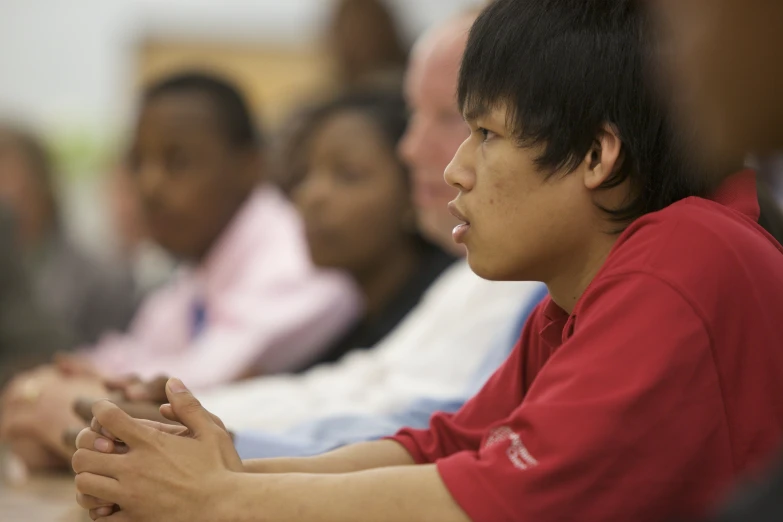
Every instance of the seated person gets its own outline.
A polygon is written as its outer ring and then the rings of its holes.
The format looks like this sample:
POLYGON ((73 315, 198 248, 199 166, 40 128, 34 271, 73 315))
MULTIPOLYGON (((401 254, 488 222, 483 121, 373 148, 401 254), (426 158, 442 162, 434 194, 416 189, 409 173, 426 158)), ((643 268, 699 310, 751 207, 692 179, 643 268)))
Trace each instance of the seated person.
MULTIPOLYGON (((420 302, 392 332, 372 349, 349 353, 334 364, 322 365, 299 375, 265 377, 222 387, 202 395, 203 401, 222 416, 227 426, 238 433, 248 430, 279 431, 288 429, 320 416, 365 414, 392 415, 423 397, 440 402, 462 396, 489 355, 499 348, 506 354, 510 335, 519 336, 518 317, 533 299, 539 298, 542 285, 528 282, 492 282, 477 278, 463 260, 444 272, 426 293, 420 302)), ((424 36, 414 50, 406 91, 413 117, 400 146, 400 152, 410 168, 418 226, 424 236, 455 254, 464 254, 464 247, 453 243, 452 230, 458 222, 448 211, 447 206, 455 191, 443 181, 443 172, 465 136, 466 126, 458 112, 455 95, 460 60, 474 15, 465 15, 450 21, 424 36)), ((150 387, 136 382, 126 387, 128 397, 140 401, 147 399, 165 401, 164 380, 154 381, 150 387)), ((153 417, 148 407, 146 417, 153 417)))
POLYGON ((730 482, 770 457, 783 437, 783 335, 775 313, 783 308, 783 249, 756 222, 758 210, 754 175, 745 171, 726 180, 714 193, 707 193, 706 175, 685 159, 686 140, 674 131, 642 64, 659 50, 644 14, 633 0, 611 2, 494 0, 473 25, 458 81, 460 106, 472 130, 446 171, 446 180, 460 192, 450 208, 462 221, 453 238, 466 246, 471 269, 490 279, 533 279, 545 281, 550 293, 530 317, 514 352, 477 395, 455 414, 435 414, 427 430, 403 430, 390 440, 353 445, 314 458, 240 461, 222 424, 208 413, 178 379, 168 381, 165 415, 188 428, 156 426, 131 418, 106 400, 94 404, 95 429, 81 432, 73 461, 80 504, 97 517, 116 511, 120 521, 192 520, 425 521, 658 521, 681 515, 702 515, 730 482))
POLYGON ((201 389, 252 374, 291 371, 303 367, 345 332, 359 314, 361 299, 348 275, 314 267, 308 255, 301 220, 292 205, 273 188, 258 183, 260 161, 259 136, 243 99, 232 85, 210 75, 190 72, 167 78, 146 89, 128 163, 142 197, 143 206, 154 240, 191 267, 147 299, 127 333, 106 335, 96 347, 83 350, 79 359, 60 363, 61 368, 44 367, 16 378, 4 391, 0 437, 14 446, 15 441, 37 441, 43 452, 55 452, 67 458, 73 450, 61 443, 61 431, 82 425, 70 406, 78 396, 107 396, 101 379, 133 372, 146 378, 177 372, 201 389))
POLYGON ((293 192, 293 199, 303 218, 311 256, 316 266, 343 270, 352 276, 363 293, 364 317, 345 335, 336 341, 318 358, 319 362, 334 362, 352 349, 373 347, 396 326, 418 302, 428 287, 455 259, 421 237, 417 230, 408 171, 396 154, 396 148, 407 126, 407 111, 402 97, 397 94, 369 91, 345 96, 316 109, 311 116, 308 131, 307 172, 293 192))
POLYGON ((0 385, 4 384, 15 372, 47 361, 53 353, 69 348, 73 341, 73 333, 59 323, 52 320, 49 314, 43 310, 33 295, 32 286, 22 265, 15 236, 15 229, 11 213, 0 203, 0 385))
POLYGON ((38 138, 28 132, 9 126, 1 126, 0 131, 0 199, 11 211, 16 224, 18 246, 33 289, 33 297, 60 329, 68 329, 76 336, 75 343, 94 343, 104 331, 126 328, 135 309, 132 280, 127 272, 119 269, 109 270, 85 253, 69 239, 62 225, 54 185, 54 169, 47 150, 38 138))

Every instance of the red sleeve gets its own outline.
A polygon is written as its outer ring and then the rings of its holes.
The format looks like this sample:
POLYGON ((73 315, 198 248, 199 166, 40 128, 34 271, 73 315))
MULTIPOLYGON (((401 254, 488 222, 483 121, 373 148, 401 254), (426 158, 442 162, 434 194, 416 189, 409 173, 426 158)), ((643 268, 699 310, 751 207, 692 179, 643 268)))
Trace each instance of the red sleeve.
POLYGON ((486 426, 505 418, 517 408, 522 399, 525 386, 523 378, 524 361, 527 357, 543 320, 543 310, 549 301, 548 297, 534 309, 526 322, 520 339, 509 357, 487 382, 478 394, 468 401, 460 410, 453 414, 437 413, 432 416, 429 428, 422 430, 404 429, 391 439, 403 445, 418 464, 430 463, 460 451, 478 451, 486 426), (516 392, 508 393, 513 388, 516 392))
MULTIPOLYGON (((692 498, 705 477, 722 473, 732 466, 718 381, 712 359, 709 335, 699 316, 680 294, 665 283, 643 273, 597 280, 576 320, 574 335, 557 349, 536 378, 523 401, 508 418, 490 427, 479 451, 459 452, 437 461, 438 471, 454 498, 474 522, 578 521, 593 522, 661 520, 681 506, 704 505, 705 498, 692 498)), ((460 445, 441 432, 437 439, 452 449, 460 445)), ((479 436, 477 428, 469 432, 471 446, 479 436)), ((506 367, 495 379, 508 378, 512 372, 506 367)), ((481 395, 468 407, 480 410, 481 395)), ((424 437, 427 450, 433 445, 430 438, 424 437)))

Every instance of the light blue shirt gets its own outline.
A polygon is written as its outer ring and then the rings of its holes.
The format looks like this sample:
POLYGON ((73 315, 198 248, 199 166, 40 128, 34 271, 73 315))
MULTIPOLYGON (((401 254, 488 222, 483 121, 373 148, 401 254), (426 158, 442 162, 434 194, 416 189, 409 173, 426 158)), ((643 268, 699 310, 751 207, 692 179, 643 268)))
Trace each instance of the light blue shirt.
POLYGON ((504 338, 488 354, 467 388, 464 396, 451 399, 438 399, 422 398, 411 403, 406 409, 396 413, 380 416, 363 416, 351 415, 323 418, 297 426, 281 434, 252 431, 236 432, 234 442, 240 458, 304 457, 320 454, 348 444, 379 439, 393 434, 403 427, 422 428, 427 427, 431 416, 436 412, 456 412, 467 400, 478 392, 486 381, 510 354, 530 313, 548 293, 544 285, 523 306, 517 326, 512 330, 513 339, 504 338))

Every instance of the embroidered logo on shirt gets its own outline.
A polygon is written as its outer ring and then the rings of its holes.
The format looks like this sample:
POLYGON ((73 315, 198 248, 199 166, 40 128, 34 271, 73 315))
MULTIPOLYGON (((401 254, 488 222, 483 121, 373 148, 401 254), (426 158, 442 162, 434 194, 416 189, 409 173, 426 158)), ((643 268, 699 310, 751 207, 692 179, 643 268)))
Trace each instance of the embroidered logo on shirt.
POLYGON ((525 470, 538 464, 537 460, 531 455, 521 440, 520 436, 507 426, 503 426, 493 429, 492 431, 484 444, 484 448, 486 449, 501 443, 509 442, 509 446, 506 451, 508 457, 513 466, 521 470, 525 470))

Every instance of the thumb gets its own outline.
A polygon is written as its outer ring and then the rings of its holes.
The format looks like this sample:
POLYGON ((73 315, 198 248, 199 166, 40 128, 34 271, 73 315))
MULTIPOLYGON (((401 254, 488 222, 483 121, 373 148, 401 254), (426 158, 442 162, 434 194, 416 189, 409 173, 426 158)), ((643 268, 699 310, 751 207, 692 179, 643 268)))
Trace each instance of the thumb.
POLYGON ((172 409, 178 421, 191 430, 195 438, 199 438, 203 434, 207 433, 210 428, 214 428, 215 424, 210 414, 203 407, 200 403, 178 378, 170 378, 166 385, 166 393, 172 409))

